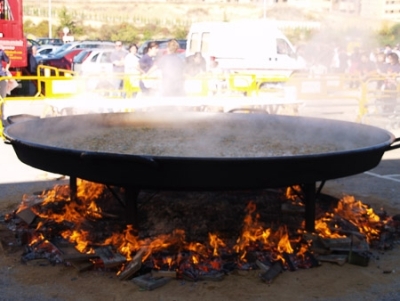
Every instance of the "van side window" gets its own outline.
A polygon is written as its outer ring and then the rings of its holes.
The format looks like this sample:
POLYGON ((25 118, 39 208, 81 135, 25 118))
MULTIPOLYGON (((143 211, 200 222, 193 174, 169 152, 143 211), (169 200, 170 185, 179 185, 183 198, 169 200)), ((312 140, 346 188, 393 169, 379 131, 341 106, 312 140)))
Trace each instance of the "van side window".
POLYGON ((200 34, 198 33, 192 33, 190 39, 190 45, 189 52, 192 53, 198 52, 200 47, 200 34))
POLYGON ((209 32, 205 32, 202 34, 201 49, 201 53, 208 53, 209 49, 210 32, 209 34, 209 32))

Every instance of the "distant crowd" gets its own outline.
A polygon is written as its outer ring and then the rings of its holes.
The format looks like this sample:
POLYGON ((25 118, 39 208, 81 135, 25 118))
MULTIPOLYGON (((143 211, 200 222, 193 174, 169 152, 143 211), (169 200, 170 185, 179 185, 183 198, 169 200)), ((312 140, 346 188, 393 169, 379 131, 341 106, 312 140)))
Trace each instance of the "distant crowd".
MULTIPOLYGON (((158 89, 161 96, 172 97, 185 95, 184 88, 185 76, 189 75, 193 76, 206 71, 206 62, 199 52, 191 56, 185 57, 182 53, 178 51, 180 47, 178 42, 173 39, 167 42, 166 53, 159 54, 159 50, 158 43, 154 42, 150 42, 144 50, 143 55, 139 58, 137 55, 138 47, 135 43, 128 46, 128 52, 123 46, 121 41, 115 41, 115 49, 111 54, 110 58, 113 65, 113 70, 115 74, 119 74, 123 73, 131 75, 131 85, 139 85, 140 89, 143 94, 149 94, 153 92, 153 87, 149 86, 146 81, 141 80, 137 83, 138 75, 152 76, 158 73, 162 76, 161 85, 158 89)), ((121 89, 123 84, 121 79, 115 79, 115 88, 121 89)))
POLYGON ((400 54, 400 44, 393 47, 388 45, 382 48, 375 49, 371 51, 367 51, 356 47, 349 53, 342 48, 338 47, 334 48, 333 52, 328 62, 324 61, 324 62, 316 60, 312 62, 309 69, 309 73, 311 77, 317 77, 326 74, 338 73, 347 74, 352 77, 366 80, 370 78, 383 76, 384 77, 396 76, 396 75, 400 74, 400 64, 399 60, 400 54))

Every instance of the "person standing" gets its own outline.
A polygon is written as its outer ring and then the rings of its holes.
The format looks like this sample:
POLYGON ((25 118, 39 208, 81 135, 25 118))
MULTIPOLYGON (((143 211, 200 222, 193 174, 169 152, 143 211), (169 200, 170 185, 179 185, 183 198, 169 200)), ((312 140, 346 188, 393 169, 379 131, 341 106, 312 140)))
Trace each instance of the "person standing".
POLYGON ((167 48, 167 54, 162 56, 157 60, 152 68, 148 72, 148 74, 153 72, 154 70, 159 69, 161 72, 162 79, 161 84, 161 96, 168 97, 184 96, 185 94, 184 88, 185 78, 185 59, 177 52, 179 48, 179 44, 175 39, 168 41, 167 48))
POLYGON ((4 50, 4 46, 0 44, 0 61, 1 65, 0 76, 0 97, 2 98, 6 98, 8 80, 5 80, 1 78, 4 77, 8 76, 10 65, 11 62, 8 56, 5 52, 4 50))
MULTIPOLYGON (((139 66, 141 70, 145 73, 149 71, 152 67, 154 64, 154 60, 157 55, 158 51, 158 44, 154 41, 149 43, 147 47, 145 48, 143 56, 140 58, 139 62, 139 66)), ((151 91, 151 89, 148 84, 148 80, 147 82, 147 86, 144 81, 141 80, 139 83, 140 88, 142 93, 147 94, 151 91)))
POLYGON ((127 75, 129 80, 129 84, 128 87, 137 87, 139 84, 139 77, 141 73, 141 70, 139 64, 139 59, 136 55, 138 48, 136 44, 131 44, 129 47, 129 52, 126 56, 125 58, 124 69, 125 74, 127 75))
POLYGON ((124 71, 125 58, 128 53, 129 52, 125 49, 124 49, 121 41, 116 41, 115 44, 115 49, 110 55, 110 59, 113 65, 113 70, 114 76, 113 85, 115 89, 120 90, 122 87, 122 82, 123 82, 122 78, 124 71))
MULTIPOLYGON (((28 48, 28 75, 36 76, 37 74, 38 63, 36 58, 37 52, 37 47, 34 45, 28 48)), ((35 80, 28 80, 28 90, 29 96, 35 96, 37 92, 37 81, 35 80)))
POLYGON ((2 79, 2 77, 4 77, 8 76, 10 64, 11 62, 9 58, 5 52, 4 49, 3 45, 0 44, 0 61, 1 65, 0 72, 0 122, 3 122, 4 106, 4 98, 6 97, 8 85, 8 80, 2 79), (2 65, 4 61, 5 65, 2 65))
POLYGON ((204 74, 206 71, 206 61, 202 55, 201 52, 197 52, 192 55, 186 57, 186 73, 190 76, 195 76, 199 74, 204 74))
POLYGON ((383 92, 383 98, 379 100, 382 104, 382 111, 385 113, 395 113, 397 105, 397 100, 399 96, 397 87, 399 83, 400 73, 400 65, 399 56, 395 52, 391 52, 386 55, 388 62, 384 75, 385 79, 381 89, 383 92))

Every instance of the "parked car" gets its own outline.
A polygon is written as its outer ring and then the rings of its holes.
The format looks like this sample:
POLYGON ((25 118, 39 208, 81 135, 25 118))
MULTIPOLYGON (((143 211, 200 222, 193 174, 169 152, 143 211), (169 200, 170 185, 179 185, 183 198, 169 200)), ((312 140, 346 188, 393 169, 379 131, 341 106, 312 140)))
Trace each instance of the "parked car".
POLYGON ((76 41, 74 42, 66 43, 61 46, 54 52, 49 53, 49 57, 52 56, 56 56, 61 53, 67 50, 83 48, 110 48, 114 49, 115 48, 115 44, 114 42, 100 41, 76 41))
POLYGON ((48 55, 49 53, 54 51, 58 49, 60 47, 56 45, 52 45, 48 44, 46 45, 42 45, 37 48, 37 55, 41 56, 43 57, 48 55))
POLYGON ((39 38, 35 40, 37 41, 39 45, 56 45, 60 46, 64 44, 62 39, 56 38, 39 38))
POLYGON ((82 63, 80 69, 80 74, 84 75, 99 74, 111 74, 113 71, 113 65, 111 61, 110 56, 114 49, 94 49, 82 63))
POLYGON ((78 54, 73 58, 71 69, 72 70, 77 73, 80 74, 81 72, 81 68, 82 64, 95 49, 96 48, 92 48, 90 49, 85 49, 78 54))
POLYGON ((39 47, 40 45, 36 40, 30 39, 28 37, 27 41, 27 45, 28 47, 32 46, 36 46, 39 47))
POLYGON ((61 69, 71 70, 72 62, 73 58, 82 51, 85 49, 83 48, 77 48, 73 49, 69 49, 59 53, 56 55, 49 57, 43 58, 39 58, 38 60, 38 64, 40 65, 44 65, 54 67, 60 69, 61 69))
MULTIPOLYGON (((100 89, 104 90, 111 89, 115 89, 115 78, 112 76, 113 72, 113 64, 111 60, 111 55, 114 49, 91 49, 91 51, 87 58, 81 63, 74 64, 73 70, 80 75, 85 76, 86 80, 86 86, 87 90, 95 90, 100 89)), ((80 60, 76 56, 76 61, 80 60)))

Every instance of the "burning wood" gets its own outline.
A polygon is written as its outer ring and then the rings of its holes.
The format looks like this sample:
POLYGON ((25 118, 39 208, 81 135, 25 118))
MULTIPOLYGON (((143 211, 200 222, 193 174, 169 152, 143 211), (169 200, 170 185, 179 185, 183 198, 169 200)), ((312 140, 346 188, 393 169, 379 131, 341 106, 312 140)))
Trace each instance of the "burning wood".
POLYGON ((126 257, 125 257, 118 253, 113 251, 111 246, 106 246, 108 247, 95 248, 95 253, 101 260, 105 268, 112 268, 121 266, 122 264, 126 262, 126 257))
POLYGON ((136 253, 136 254, 133 258, 118 276, 119 279, 122 280, 126 280, 133 276, 135 273, 139 271, 142 265, 142 259, 145 252, 145 250, 143 249, 136 253))
POLYGON ((53 264, 61 263, 63 262, 62 258, 62 254, 57 247, 47 240, 39 237, 29 245, 25 247, 25 251, 21 258, 22 262, 25 262, 36 259, 45 259, 49 260, 53 264))
POLYGON ((184 194, 145 192, 142 206, 145 228, 149 230, 140 236, 136 230, 114 217, 123 215, 124 208, 117 202, 111 207, 113 197, 104 186, 82 181, 78 187, 78 197, 74 202, 69 199, 68 187, 58 187, 39 196, 24 198, 24 202, 17 212, 7 217, 3 222, 16 231, 20 242, 26 249, 21 260, 26 261, 43 257, 53 263, 68 263, 80 271, 99 267, 118 270, 118 280, 128 280, 135 276, 134 282, 144 289, 151 290, 163 285, 173 278, 191 281, 221 281, 228 274, 235 270, 261 270, 260 279, 271 284, 282 271, 318 267, 321 262, 332 262, 341 265, 347 262, 363 266, 368 263, 369 246, 390 247, 390 241, 398 239, 400 231, 399 219, 375 214, 369 207, 349 197, 340 200, 331 212, 326 212, 317 220, 315 233, 308 233, 293 225, 301 225, 304 216, 297 214, 291 216, 295 222, 289 225, 281 225, 281 202, 286 200, 281 190, 259 192, 255 195, 249 192, 205 193, 184 194), (262 215, 271 216, 271 208, 265 205, 269 202, 278 210, 277 219, 268 222, 262 215), (61 237, 74 247, 74 252, 56 242, 61 237), (252 200, 246 206, 242 205, 243 196, 252 200), (218 227, 211 223, 206 214, 212 215, 218 227), (186 223, 181 222, 190 214, 187 210, 194 211, 186 223), (208 232, 208 240, 204 239, 201 229, 208 232), (28 217, 21 219, 24 209, 28 217), (203 242, 195 242, 196 234, 203 242), (187 198, 195 201, 188 204, 187 198), (173 229, 165 234, 164 229, 173 229), (219 197, 222 202, 215 202, 219 197), (237 223, 238 218, 244 223, 237 223), (190 241, 186 238, 189 232, 190 241), (172 221, 170 226, 166 221, 172 221))
POLYGON ((40 204, 45 200, 39 195, 24 195, 23 198, 22 202, 16 213, 16 215, 28 225, 32 223, 37 216, 35 212, 32 209, 32 207, 40 204))
POLYGON ((321 242, 325 247, 325 248, 330 250, 333 251, 341 251, 345 250, 349 251, 351 247, 351 238, 347 237, 343 237, 345 238, 319 238, 321 242))

